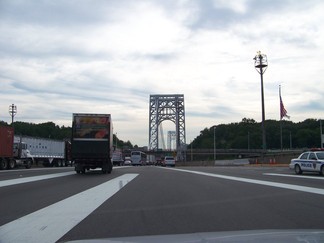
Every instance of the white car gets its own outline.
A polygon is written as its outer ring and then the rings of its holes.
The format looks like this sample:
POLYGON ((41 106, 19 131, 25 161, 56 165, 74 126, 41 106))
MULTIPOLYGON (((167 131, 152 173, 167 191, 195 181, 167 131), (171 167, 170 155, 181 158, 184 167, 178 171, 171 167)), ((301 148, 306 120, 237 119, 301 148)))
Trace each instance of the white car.
POLYGON ((165 156, 163 163, 163 166, 170 166, 175 167, 175 158, 172 156, 165 156))
POLYGON ((289 168, 295 171, 296 174, 301 174, 305 171, 306 172, 317 172, 323 175, 324 175, 324 151, 309 151, 303 153, 296 159, 292 159, 290 165, 289 163, 289 168))
POLYGON ((130 166, 132 163, 131 159, 129 158, 131 157, 125 157, 125 159, 123 165, 126 166, 130 166))

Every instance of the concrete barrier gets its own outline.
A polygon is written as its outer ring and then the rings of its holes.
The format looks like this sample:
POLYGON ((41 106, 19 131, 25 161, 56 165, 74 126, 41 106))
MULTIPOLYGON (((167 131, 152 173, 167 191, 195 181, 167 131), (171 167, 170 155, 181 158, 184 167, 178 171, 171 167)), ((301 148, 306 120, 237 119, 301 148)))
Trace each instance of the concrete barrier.
POLYGON ((214 164, 216 166, 241 166, 250 164, 249 159, 235 159, 233 160, 216 160, 214 164))

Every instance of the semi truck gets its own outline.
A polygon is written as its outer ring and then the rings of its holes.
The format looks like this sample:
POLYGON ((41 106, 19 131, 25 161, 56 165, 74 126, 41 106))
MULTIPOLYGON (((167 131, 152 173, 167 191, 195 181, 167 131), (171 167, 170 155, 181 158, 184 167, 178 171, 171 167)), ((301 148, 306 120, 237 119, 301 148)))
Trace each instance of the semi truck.
POLYGON ((13 127, 7 126, 0 126, 0 169, 12 169, 16 167, 17 166, 26 166, 24 167, 29 168, 32 166, 33 162, 33 158, 30 152, 27 148, 27 144, 24 143, 20 141, 21 142, 15 143, 14 140, 14 131, 13 127))
POLYGON ((36 165, 41 165, 41 164, 45 167, 59 167, 71 165, 70 150, 70 141, 66 140, 67 141, 51 139, 34 137, 26 136, 22 136, 14 135, 14 144, 17 144, 21 143, 26 144, 29 151, 36 165))
POLYGON ((80 174, 80 173, 84 174, 87 170, 101 168, 102 173, 111 173, 113 165, 112 161, 113 147, 112 141, 113 137, 111 114, 96 114, 74 113, 73 112, 72 123, 71 155, 75 166, 76 173, 80 174))
POLYGON ((24 166, 29 169, 33 164, 42 164, 45 166, 67 166, 71 164, 70 147, 70 142, 50 139, 26 136, 14 135, 14 131, 13 127, 7 126, 0 126, 0 169, 12 169, 18 166, 24 166))

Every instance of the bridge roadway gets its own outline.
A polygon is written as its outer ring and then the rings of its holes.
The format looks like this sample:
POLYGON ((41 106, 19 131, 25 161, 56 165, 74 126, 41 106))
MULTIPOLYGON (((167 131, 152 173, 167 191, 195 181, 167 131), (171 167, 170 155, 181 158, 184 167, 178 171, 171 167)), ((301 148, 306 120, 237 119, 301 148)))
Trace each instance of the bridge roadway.
POLYGON ((324 176, 313 174, 297 176, 286 167, 191 167, 165 168, 150 166, 144 167, 115 167, 111 175, 103 174, 98 171, 91 171, 84 175, 76 175, 72 168, 47 168, 0 171, 0 242, 50 242, 113 237, 176 234, 203 232, 235 231, 265 229, 324 229, 324 176))

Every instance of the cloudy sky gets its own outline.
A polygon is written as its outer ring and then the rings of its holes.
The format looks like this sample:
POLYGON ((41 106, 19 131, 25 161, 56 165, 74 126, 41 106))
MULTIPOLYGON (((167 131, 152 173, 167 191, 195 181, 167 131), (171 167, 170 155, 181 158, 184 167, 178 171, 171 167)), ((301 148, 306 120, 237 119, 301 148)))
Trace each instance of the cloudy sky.
MULTIPOLYGON (((261 122, 261 94, 260 75, 255 71, 253 58, 259 50, 267 56, 269 65, 264 75, 265 118, 279 120, 279 102, 278 89, 281 84, 283 102, 293 122, 303 121, 308 118, 324 119, 324 2, 320 0, 297 1, 293 0, 159 0, 57 0, 53 1, 39 0, 0 0, 0 120, 10 122, 8 111, 9 105, 13 103, 19 108, 15 120, 36 123, 52 121, 59 125, 71 126, 72 113, 111 113, 114 124, 114 132, 121 139, 143 146, 148 144, 149 130, 149 94, 183 94, 185 98, 186 128, 186 139, 188 144, 206 127, 224 123, 239 122, 245 117, 261 122)), ((172 122, 164 122, 164 131, 176 130, 172 122)))

